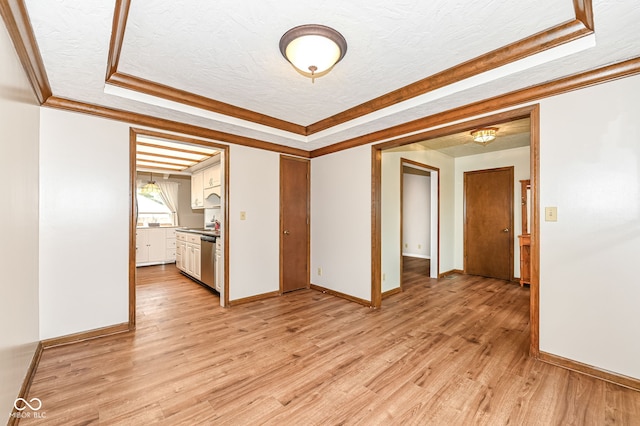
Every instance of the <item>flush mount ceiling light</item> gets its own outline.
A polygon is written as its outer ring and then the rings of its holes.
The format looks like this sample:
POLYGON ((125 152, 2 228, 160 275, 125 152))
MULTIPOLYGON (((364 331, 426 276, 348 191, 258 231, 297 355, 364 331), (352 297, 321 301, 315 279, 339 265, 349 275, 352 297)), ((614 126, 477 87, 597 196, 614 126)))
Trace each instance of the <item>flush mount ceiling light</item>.
POLYGON ((294 67, 298 72, 314 81, 315 79, 325 75, 345 56, 347 48, 346 40, 339 32, 329 27, 316 24, 309 24, 295 27, 286 32, 280 39, 279 47, 282 54, 294 67))
POLYGON ((482 145, 486 145, 492 141, 496 138, 496 132, 500 129, 493 127, 489 127, 487 128, 483 128, 477 129, 471 132, 474 142, 482 145))

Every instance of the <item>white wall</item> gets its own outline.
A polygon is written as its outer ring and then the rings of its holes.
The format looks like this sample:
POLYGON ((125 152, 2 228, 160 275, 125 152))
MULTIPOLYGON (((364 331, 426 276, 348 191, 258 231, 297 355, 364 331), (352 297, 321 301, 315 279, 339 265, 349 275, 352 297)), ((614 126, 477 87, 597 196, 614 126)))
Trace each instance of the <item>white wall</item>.
POLYGON ((371 301, 371 148, 368 145, 312 159, 311 175, 311 283, 365 300, 371 301), (322 268, 322 275, 317 275, 318 268, 322 268))
POLYGON ((454 245, 454 159, 437 151, 429 150, 413 150, 399 152, 393 151, 382 153, 382 242, 382 271, 386 278, 382 283, 382 291, 385 292, 400 286, 400 269, 401 247, 400 224, 400 194, 401 160, 403 158, 415 161, 436 168, 440 169, 440 258, 439 263, 441 273, 454 269, 453 249, 454 245))
POLYGON ((41 108, 40 158, 40 338, 46 339, 128 322, 129 191, 129 128, 127 124, 64 111, 41 108))
MULTIPOLYGON (((541 222, 540 233, 540 347, 542 351, 577 361, 602 369, 640 379, 640 330, 638 316, 640 287, 634 266, 640 252, 640 119, 640 103, 636 101, 640 88, 640 76, 634 76, 550 98, 541 102, 540 169, 540 218, 545 206, 558 206, 558 222, 541 222)), ((315 159, 313 164, 323 164, 323 173, 314 174, 313 188, 323 188, 327 194, 314 193, 316 202, 334 200, 344 203, 355 197, 361 205, 371 202, 370 189, 363 184, 359 194, 350 179, 359 180, 370 174, 370 145, 343 151, 315 159), (349 163, 358 165, 352 176, 344 175, 349 163), (335 185, 327 186, 325 180, 335 185)), ((336 237, 337 249, 346 241, 359 250, 350 250, 352 263, 360 265, 358 271, 366 280, 370 279, 369 247, 370 235, 358 226, 341 226, 339 232, 329 234, 336 237)), ((349 224, 370 223, 370 209, 364 208, 347 216, 349 224)), ((324 268, 344 267, 344 258, 327 256, 322 259, 324 268)), ((442 255, 441 272, 455 266, 444 259, 454 253, 443 249, 446 239, 442 230, 442 255)), ((350 295, 365 285, 359 278, 351 291, 346 283, 342 290, 350 295)), ((440 225, 446 229, 449 214, 443 208, 440 225)), ((318 232, 330 224, 327 220, 313 226, 318 232)), ((321 207, 315 207, 313 213, 322 214, 321 207)), ((441 187, 442 195, 448 194, 446 188, 441 187)), ((451 228, 453 233, 453 216, 451 212, 451 228)), ((447 181, 443 170, 443 183, 447 181)), ((453 175, 451 189, 453 195, 453 175)))
MULTIPOLYGON (((41 115, 41 147, 40 264, 41 338, 46 339, 121 323, 128 321, 129 143, 129 124, 73 113, 43 108, 41 115)), ((279 153, 232 145, 230 149, 230 272, 230 301, 279 290, 279 153), (246 211, 246 220, 240 221, 240 211, 246 211)))
POLYGON ((558 206, 558 222, 541 222, 540 231, 540 347, 543 351, 640 379, 640 283, 636 266, 640 253, 640 107, 637 96, 640 91, 640 75, 551 98, 541 102, 540 193, 540 217, 544 218, 544 206, 558 206))
POLYGON ((430 246, 431 232, 431 177, 407 173, 403 173, 403 221, 402 252, 403 256, 410 256, 424 258, 430 258, 431 254, 430 246))
POLYGON ((455 163, 455 259, 456 269, 464 269, 464 173, 470 171, 514 166, 514 277, 520 277, 520 268, 519 259, 520 253, 518 237, 522 232, 521 197, 521 188, 519 180, 530 179, 530 146, 513 149, 456 158, 455 163))
POLYGON ((38 305, 38 139, 39 117, 37 102, 4 26, 0 25, 0 36, 0 168, 3 178, 3 191, 0 206, 0 222, 3 226, 0 242, 0 270, 2 274, 0 281, 0 299, 2 303, 0 310, 0 424, 7 420, 24 379, 39 340, 38 305))
POLYGON ((280 157, 278 153, 233 145, 230 150, 229 214, 230 250, 229 258, 230 301, 279 290, 279 165, 280 157), (240 220, 240 212, 246 212, 246 220, 240 220))

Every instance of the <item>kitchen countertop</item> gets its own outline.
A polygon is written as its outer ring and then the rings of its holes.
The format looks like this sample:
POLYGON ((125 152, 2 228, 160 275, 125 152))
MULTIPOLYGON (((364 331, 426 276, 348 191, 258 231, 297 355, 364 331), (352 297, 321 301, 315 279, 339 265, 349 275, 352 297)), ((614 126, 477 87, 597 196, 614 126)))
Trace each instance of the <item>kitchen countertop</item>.
POLYGON ((218 237, 220 236, 220 231, 216 231, 208 228, 177 228, 176 231, 183 232, 195 233, 198 234, 211 236, 218 237))

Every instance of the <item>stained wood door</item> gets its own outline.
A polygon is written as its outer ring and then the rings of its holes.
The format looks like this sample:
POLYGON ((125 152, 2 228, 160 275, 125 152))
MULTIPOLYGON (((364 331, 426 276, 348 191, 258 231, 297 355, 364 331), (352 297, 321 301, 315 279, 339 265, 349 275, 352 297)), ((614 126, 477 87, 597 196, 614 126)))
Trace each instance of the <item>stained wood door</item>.
POLYGON ((514 244, 513 231, 513 167, 464 172, 464 273, 507 280, 511 280, 513 275, 513 248, 514 244))
POLYGON ((283 293, 309 287, 309 203, 309 161, 293 157, 281 156, 280 161, 280 218, 281 222, 280 237, 280 289, 283 293))

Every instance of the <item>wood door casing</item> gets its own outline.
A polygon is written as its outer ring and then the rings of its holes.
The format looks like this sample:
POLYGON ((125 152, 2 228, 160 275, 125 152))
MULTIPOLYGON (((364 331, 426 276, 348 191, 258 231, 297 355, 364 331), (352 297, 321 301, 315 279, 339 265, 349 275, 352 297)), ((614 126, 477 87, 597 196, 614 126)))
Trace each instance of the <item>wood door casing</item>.
POLYGON ((283 293, 309 287, 309 256, 310 252, 309 235, 309 211, 310 203, 309 160, 281 155, 280 160, 280 219, 281 223, 280 236, 280 291, 283 293))
POLYGON ((513 219, 514 167, 509 167, 502 168, 464 172, 464 270, 466 274, 477 275, 507 280, 513 280, 513 256, 514 246, 513 219))

